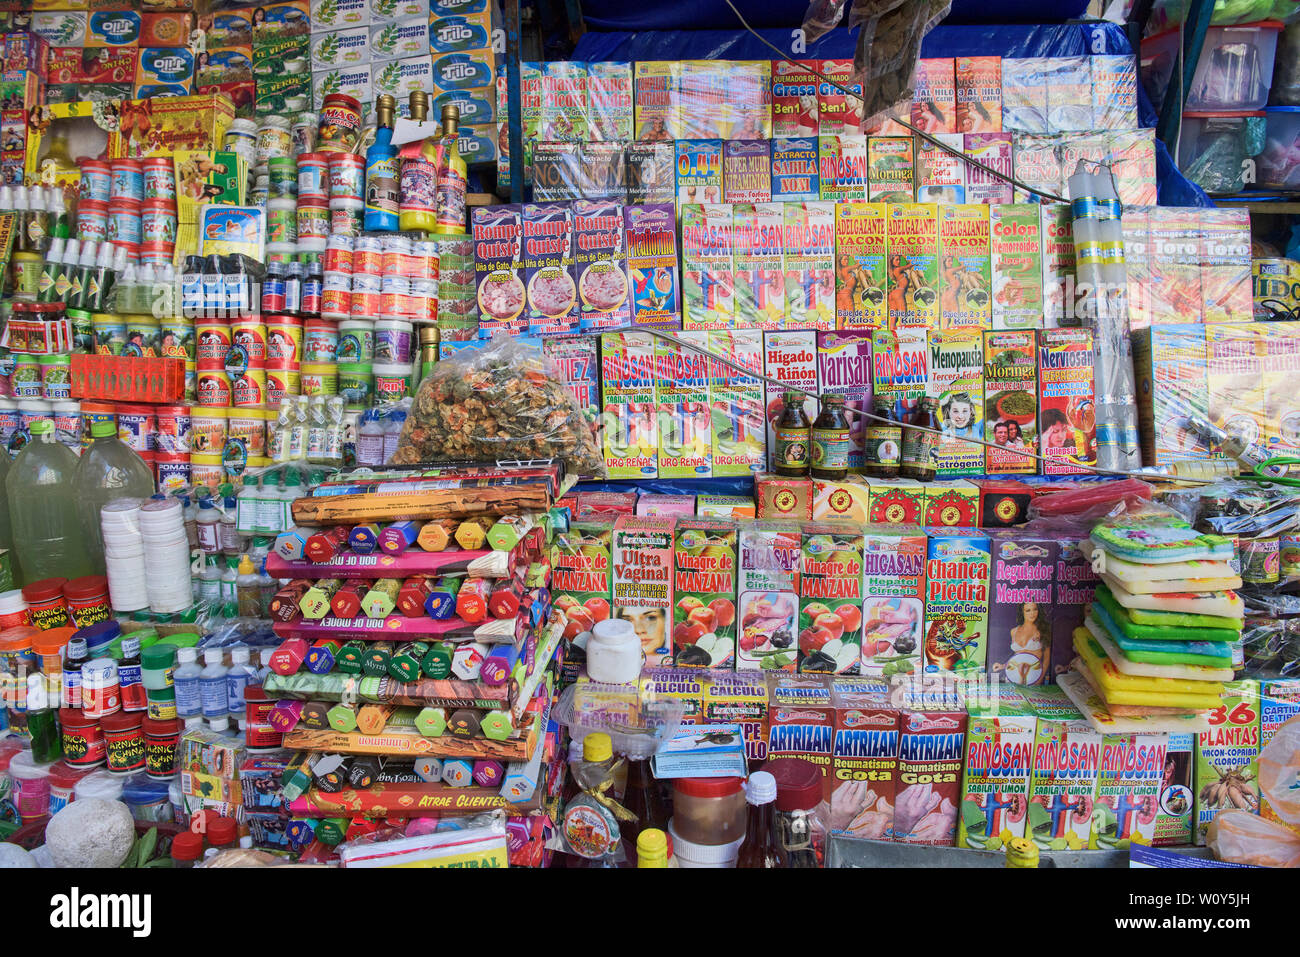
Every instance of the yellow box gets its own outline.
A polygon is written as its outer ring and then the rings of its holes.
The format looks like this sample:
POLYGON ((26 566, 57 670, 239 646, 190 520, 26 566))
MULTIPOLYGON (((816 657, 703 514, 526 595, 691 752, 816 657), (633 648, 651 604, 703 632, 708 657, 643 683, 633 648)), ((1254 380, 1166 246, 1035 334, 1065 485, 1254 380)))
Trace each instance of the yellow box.
POLYGON ((74 165, 59 172, 47 160, 50 145, 56 133, 67 132, 71 159, 101 156, 115 134, 112 129, 114 117, 105 110, 105 105, 83 101, 40 107, 33 122, 29 122, 24 165, 25 175, 29 181, 49 186, 59 185, 76 190, 79 184, 80 172, 74 165))
POLYGON ((109 140, 109 158, 140 158, 152 156, 170 156, 177 150, 215 150, 221 148, 225 132, 234 118, 234 103, 222 92, 180 97, 161 97, 152 99, 124 101, 120 105, 120 131, 109 140))

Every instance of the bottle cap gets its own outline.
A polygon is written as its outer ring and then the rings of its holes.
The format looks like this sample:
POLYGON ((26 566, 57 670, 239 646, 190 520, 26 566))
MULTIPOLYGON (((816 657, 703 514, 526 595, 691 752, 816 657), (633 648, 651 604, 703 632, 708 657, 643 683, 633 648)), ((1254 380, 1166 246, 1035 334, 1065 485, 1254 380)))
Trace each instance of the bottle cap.
POLYGON ((207 832, 209 844, 213 846, 219 846, 232 844, 236 842, 238 835, 238 826, 234 819, 223 816, 218 816, 209 820, 207 832))
POLYGON ((185 831, 178 834, 173 838, 171 848, 171 855, 174 860, 191 861, 198 860, 203 854, 203 840, 201 835, 189 831, 185 831))
POLYGON ((771 774, 777 783, 777 809, 786 812, 814 809, 822 800, 822 776, 817 766, 806 760, 795 758, 783 758, 768 761, 764 764, 762 770, 771 774))
POLYGON ((248 647, 244 646, 237 646, 231 649, 231 657, 233 663, 242 664, 246 664, 250 658, 250 651, 248 647))
POLYGON ((745 788, 747 803, 758 806, 770 803, 776 799, 777 793, 776 779, 771 773, 764 771, 758 771, 751 774, 745 788))
POLYGON ((172 667, 177 657, 177 648, 169 643, 159 642, 142 651, 142 667, 148 670, 163 670, 172 667))
POLYGON ((598 763, 609 760, 613 755, 611 738, 606 732, 591 732, 583 739, 583 761, 598 763))
POLYGON ((224 716, 208 720, 209 727, 212 731, 220 733, 228 730, 229 726, 228 718, 224 716))
POLYGON ((190 647, 182 647, 177 650, 176 655, 178 661, 182 664, 192 663, 197 661, 197 649, 190 647))
POLYGON ((239 558, 238 572, 242 575, 252 574, 256 571, 250 555, 246 554, 239 558))
POLYGON ((112 421, 96 421, 92 423, 91 433, 94 438, 116 437, 118 430, 116 423, 112 421))
POLYGON ((648 828, 641 831, 638 837, 636 847, 639 856, 650 857, 667 857, 667 836, 663 831, 656 828, 648 828))
POLYGON ((204 663, 209 665, 214 664, 221 663, 224 657, 222 648, 206 648, 203 653, 203 657, 204 663))

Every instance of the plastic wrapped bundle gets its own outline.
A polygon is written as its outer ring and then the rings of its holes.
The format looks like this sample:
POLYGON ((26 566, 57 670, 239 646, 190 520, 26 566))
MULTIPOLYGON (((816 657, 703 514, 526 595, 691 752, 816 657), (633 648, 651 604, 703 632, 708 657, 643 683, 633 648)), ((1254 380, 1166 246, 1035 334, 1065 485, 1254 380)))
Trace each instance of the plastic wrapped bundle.
POLYGON ((539 348, 524 345, 502 334, 481 347, 464 348, 451 359, 439 362, 419 387, 391 463, 406 465, 432 461, 480 461, 560 459, 572 475, 604 478, 605 466, 597 441, 573 394, 539 348))

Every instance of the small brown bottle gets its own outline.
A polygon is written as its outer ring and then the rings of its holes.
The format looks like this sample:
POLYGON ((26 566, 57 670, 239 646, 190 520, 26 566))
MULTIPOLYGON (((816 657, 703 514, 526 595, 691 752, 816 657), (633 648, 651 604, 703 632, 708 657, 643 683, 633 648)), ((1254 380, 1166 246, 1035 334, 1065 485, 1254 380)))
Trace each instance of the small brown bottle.
POLYGON ((864 473, 870 477, 885 478, 897 478, 899 473, 902 439, 902 428, 897 419, 894 399, 877 396, 873 401, 873 414, 879 418, 868 420, 864 435, 864 450, 865 454, 864 473))
POLYGON ((776 474, 785 476, 804 477, 808 475, 810 462, 810 439, 811 425, 805 412, 802 393, 787 391, 783 396, 784 410, 774 429, 775 439, 775 451, 773 459, 773 469, 776 474))
POLYGON ((934 480, 936 474, 935 455, 938 439, 939 424, 935 411, 935 400, 927 396, 923 400, 910 421, 903 429, 903 437, 900 472, 901 476, 926 482, 934 480), (934 431, 922 431, 923 427, 934 431))
POLYGON ((822 409, 812 428, 811 458, 812 476, 819 479, 838 480, 847 477, 850 440, 849 424, 844 411, 845 399, 838 395, 822 396, 822 409))

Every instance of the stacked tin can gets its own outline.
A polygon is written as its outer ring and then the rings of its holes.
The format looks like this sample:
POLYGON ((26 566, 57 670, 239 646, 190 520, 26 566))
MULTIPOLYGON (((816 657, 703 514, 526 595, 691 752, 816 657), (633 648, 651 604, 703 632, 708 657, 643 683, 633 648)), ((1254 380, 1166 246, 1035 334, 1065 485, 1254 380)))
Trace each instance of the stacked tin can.
POLYGON ((331 212, 330 205, 331 182, 328 162, 330 153, 304 153, 297 156, 296 171, 296 212, 298 243, 298 251, 320 254, 325 252, 330 229, 331 212))
POLYGON ((173 261, 177 231, 177 202, 175 172, 171 155, 162 157, 152 157, 141 160, 143 189, 143 202, 141 208, 140 265, 170 266, 173 261))
POLYGON ((364 206, 364 185, 365 173, 363 156, 350 152, 331 151, 326 153, 329 183, 330 232, 355 237, 361 234, 364 206))

